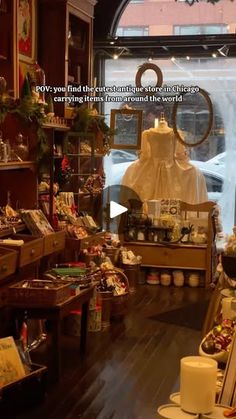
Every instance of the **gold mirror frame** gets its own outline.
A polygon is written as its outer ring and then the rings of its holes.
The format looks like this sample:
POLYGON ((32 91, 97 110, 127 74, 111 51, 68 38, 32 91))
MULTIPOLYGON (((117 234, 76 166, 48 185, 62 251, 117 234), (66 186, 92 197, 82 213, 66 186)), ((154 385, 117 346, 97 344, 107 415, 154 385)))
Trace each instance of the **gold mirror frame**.
MULTIPOLYGON (((143 74, 148 70, 153 70, 155 73, 157 77, 157 82, 155 87, 161 87, 163 82, 163 74, 161 70, 157 65, 150 63, 144 63, 138 70, 135 77, 135 83, 136 87, 142 88, 143 87, 141 81, 143 74)), ((153 92, 147 92, 147 94, 149 94, 153 95, 153 92)))
POLYGON ((190 147, 195 147, 203 143, 208 137, 211 131, 213 123, 213 107, 212 102, 209 95, 205 90, 201 89, 200 88, 198 93, 199 93, 204 97, 206 102, 208 106, 209 114, 209 120, 207 129, 205 133, 201 139, 197 142, 195 144, 189 143, 182 138, 179 131, 178 131, 176 122, 178 107, 181 103, 182 102, 175 102, 173 107, 172 116, 172 120, 173 130, 175 135, 180 142, 184 145, 190 147))

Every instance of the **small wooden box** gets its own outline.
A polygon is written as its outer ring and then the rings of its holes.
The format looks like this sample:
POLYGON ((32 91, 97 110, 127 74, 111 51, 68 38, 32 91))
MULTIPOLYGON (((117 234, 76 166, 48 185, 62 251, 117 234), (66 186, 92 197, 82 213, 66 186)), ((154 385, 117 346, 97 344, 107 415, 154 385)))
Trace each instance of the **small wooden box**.
POLYGON ((1 280, 14 273, 16 269, 18 256, 17 252, 11 249, 8 249, 4 247, 0 247, 0 280, 1 280))
POLYGON ((23 280, 13 285, 8 288, 8 303, 16 304, 20 306, 34 306, 47 307, 54 306, 66 300, 70 297, 70 287, 69 289, 70 282, 59 281, 52 286, 52 282, 45 280, 31 280, 27 281, 23 280), (25 289, 22 285, 27 282, 29 284, 25 289), (46 284, 50 284, 50 288, 45 288, 46 284))
POLYGON ((34 236, 28 235, 19 234, 18 234, 11 235, 11 239, 19 240, 23 240, 24 242, 23 246, 7 245, 2 244, 5 248, 12 249, 18 252, 18 261, 17 263, 20 268, 24 266, 32 263, 40 259, 43 255, 43 238, 39 238, 34 236))
POLYGON ((55 252, 58 252, 64 249, 65 247, 65 233, 64 231, 60 231, 48 235, 44 237, 44 246, 43 255, 45 256, 51 254, 55 252))
POLYGON ((42 402, 46 392, 46 385, 47 367, 35 364, 31 364, 32 371, 23 378, 12 383, 10 383, 0 389, 0 406, 1 418, 9 417, 14 417, 19 414, 25 411, 26 408, 32 407, 42 402))

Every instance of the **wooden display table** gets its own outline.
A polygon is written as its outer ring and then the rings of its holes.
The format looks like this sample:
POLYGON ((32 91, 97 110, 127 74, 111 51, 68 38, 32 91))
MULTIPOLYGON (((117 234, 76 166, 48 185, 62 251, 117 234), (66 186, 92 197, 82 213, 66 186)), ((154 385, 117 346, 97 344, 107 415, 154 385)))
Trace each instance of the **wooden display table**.
POLYGON ((9 303, 14 312, 15 318, 23 318, 26 311, 27 311, 27 318, 45 319, 49 320, 51 325, 52 340, 53 364, 52 368, 53 370, 53 377, 57 380, 60 378, 61 370, 61 320, 65 317, 70 314, 71 311, 81 307, 82 312, 81 319, 80 353, 84 353, 86 349, 87 331, 88 309, 89 300, 92 296, 95 285, 91 285, 90 288, 82 290, 77 296, 73 296, 69 298, 61 303, 51 307, 37 306, 38 307, 29 304, 9 303))

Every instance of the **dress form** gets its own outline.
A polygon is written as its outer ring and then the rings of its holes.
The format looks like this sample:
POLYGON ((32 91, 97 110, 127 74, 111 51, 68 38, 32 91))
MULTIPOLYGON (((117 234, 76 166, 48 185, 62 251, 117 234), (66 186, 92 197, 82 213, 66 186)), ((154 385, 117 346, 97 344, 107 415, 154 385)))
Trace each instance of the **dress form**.
POLYGON ((181 148, 180 160, 176 154, 176 149, 177 141, 172 130, 162 114, 158 127, 145 130, 142 134, 141 152, 140 159, 135 162, 128 167, 122 180, 122 184, 134 190, 139 196, 142 201, 154 199, 178 199, 193 204, 197 204, 208 200, 205 179, 201 172, 194 166, 188 162, 188 157, 181 148))

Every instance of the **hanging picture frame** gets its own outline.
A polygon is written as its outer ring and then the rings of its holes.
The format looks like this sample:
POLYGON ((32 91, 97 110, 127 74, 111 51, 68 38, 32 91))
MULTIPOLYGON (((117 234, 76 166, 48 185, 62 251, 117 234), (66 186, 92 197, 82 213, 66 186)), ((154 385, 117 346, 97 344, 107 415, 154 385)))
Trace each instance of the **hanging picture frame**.
POLYGON ((33 64, 36 60, 36 0, 18 0, 18 42, 19 56, 19 60, 29 63, 33 64))
POLYGON ((116 133, 112 136, 111 149, 132 149, 137 150, 141 148, 141 142, 142 122, 143 110, 123 109, 111 109, 110 129, 116 133))

